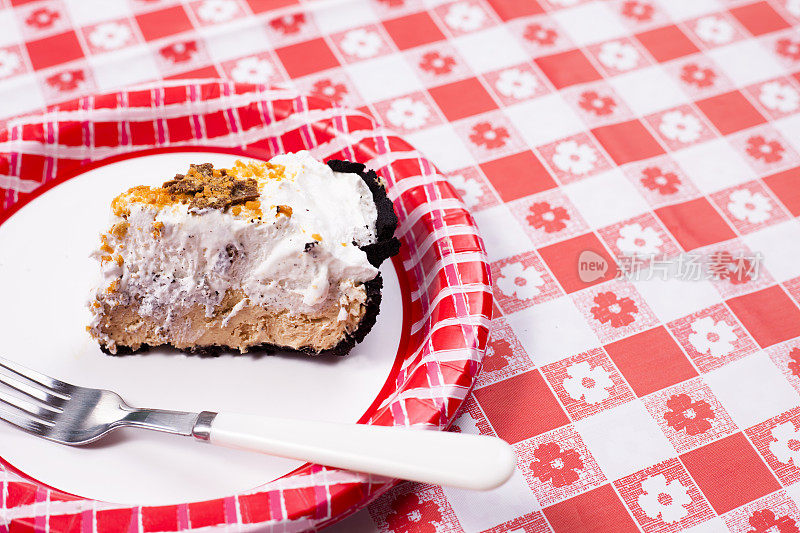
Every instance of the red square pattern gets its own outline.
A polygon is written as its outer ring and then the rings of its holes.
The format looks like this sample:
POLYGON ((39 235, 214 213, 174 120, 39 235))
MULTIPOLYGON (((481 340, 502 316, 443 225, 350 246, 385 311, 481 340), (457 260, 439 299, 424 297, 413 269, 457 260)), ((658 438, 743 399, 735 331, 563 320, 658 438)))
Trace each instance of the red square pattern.
POLYGON ((429 92, 447 119, 453 121, 495 109, 497 105, 478 79, 474 77, 429 89, 429 92))
POLYGON ((569 86, 593 81, 601 79, 601 76, 593 66, 587 57, 579 50, 571 50, 560 53, 536 58, 535 61, 544 74, 548 77, 555 87, 559 89, 569 86))
POLYGON ((777 203, 773 201, 765 186, 758 181, 753 181, 711 194, 711 199, 721 210, 736 229, 742 234, 752 232, 787 219, 786 214, 777 203))
POLYGON ((225 516, 225 500, 210 500, 205 502, 189 503, 189 520, 194 528, 204 527, 213 526, 226 523, 225 516))
POLYGON ((497 436, 473 396, 469 395, 466 399, 459 415, 454 422, 454 426, 450 428, 451 431, 475 434, 497 436))
POLYGON ((679 346, 663 325, 623 339, 605 346, 606 351, 637 395, 641 397, 697 376, 697 372, 679 346))
POLYGON ((488 181, 477 166, 469 166, 464 168, 451 171, 447 176, 447 180, 454 189, 458 195, 473 212, 497 205, 499 201, 496 195, 493 191, 488 181))
POLYGON ((550 300, 562 294, 560 288, 542 263, 536 252, 529 252, 515 256, 493 263, 491 267, 495 288, 494 293, 498 301, 498 305, 507 313, 516 312, 542 302, 550 300))
POLYGON ((733 8, 729 12, 749 31, 756 36, 790 27, 790 24, 765 1, 755 3, 733 8))
POLYGON ((503 21, 507 21, 513 18, 541 14, 545 12, 537 0, 527 0, 523 1, 515 0, 488 0, 488 2, 503 21))
POLYGON ((779 285, 775 285, 766 289, 733 298, 727 301, 728 305, 759 345, 763 348, 795 337, 800 336, 800 310, 779 285))
POLYGON ((8 484, 4 487, 3 487, 6 492, 5 499, 5 506, 9 508, 32 504, 35 503, 38 489, 36 485, 25 483, 17 483, 15 484, 8 484))
POLYGON ((495 317, 492 322, 491 338, 482 362, 482 368, 475 386, 479 388, 489 384, 521 373, 532 369, 534 365, 505 318, 501 317, 495 317))
POLYGON ((800 156, 784 136, 770 124, 764 124, 727 137, 728 141, 740 154, 744 155, 746 160, 759 175, 774 173, 779 170, 796 166, 800 163, 800 156))
POLYGON ((649 158, 657 156, 665 153, 664 149, 655 138, 638 119, 625 122, 596 128, 591 131, 610 156, 618 165, 649 158))
POLYGON ((412 531, 422 524, 428 525, 434 531, 458 531, 460 528, 458 520, 441 487, 415 483, 403 483, 379 498, 369 506, 369 512, 373 520, 380 531, 412 531))
POLYGON ((645 407, 678 452, 682 453, 694 448, 735 432, 738 428, 711 390, 701 379, 697 378, 676 385, 642 398, 645 407))
POLYGON ((511 520, 497 525, 489 529, 483 531, 482 533, 504 533, 524 531, 526 533, 552 533, 552 529, 549 526, 542 512, 540 511, 533 511, 533 512, 517 517, 511 520))
POLYGON ((203 116, 203 121, 205 125, 206 136, 210 138, 225 135, 231 132, 225 112, 221 111, 205 114, 203 116))
POLYGON ((246 0, 252 11, 257 14, 260 13, 273 10, 278 8, 297 4, 299 0, 246 0))
POLYGON ((800 481, 800 451, 797 446, 800 441, 800 406, 747 429, 745 432, 759 453, 784 486, 788 486, 800 481))
POLYGON ((793 216, 800 216, 800 166, 762 178, 765 183, 780 200, 793 216))
POLYGON ((291 78, 297 78, 331 68, 339 66, 339 62, 334 55, 330 48, 322 38, 318 38, 274 50, 291 78))
POLYGON ((541 505, 546 506, 571 497, 590 488, 596 487, 608 481, 580 435, 571 424, 520 443, 514 446, 517 456, 518 467, 541 505), (554 462, 564 466, 560 468, 552 466, 554 462))
POLYGON ((574 182, 609 169, 611 165, 591 136, 585 133, 581 133, 536 148, 548 165, 553 173, 562 185, 574 182))
POLYGON ((671 322, 667 326, 701 372, 707 372, 744 357, 756 351, 757 347, 727 308, 723 304, 719 304, 699 311, 671 322))
POLYGON ((188 504, 189 519, 193 528, 207 527, 226 523, 225 512, 225 504, 224 500, 219 499, 202 502, 192 503, 188 504))
POLYGON ((120 145, 120 124, 117 122, 95 122, 92 124, 94 134, 92 140, 95 146, 105 146, 114 147, 120 145))
POLYGON ((768 287, 776 283, 763 264, 763 258, 753 253, 744 243, 741 239, 734 239, 698 250, 698 254, 706 259, 706 271, 709 276, 709 281, 721 295, 725 299, 768 287))
POLYGON ((640 269, 649 266, 649 258, 665 259, 681 253, 677 246, 654 216, 649 212, 597 230, 609 248, 620 260, 623 270, 631 274, 640 269), (640 263, 639 259, 644 259, 640 263))
POLYGON ((695 102, 696 104, 720 132, 725 135, 764 123, 766 120, 762 115, 745 97, 740 91, 733 91, 695 102))
POLYGON ((659 321, 650 309, 646 302, 631 283, 615 280, 584 291, 578 292, 572 295, 573 302, 584 316, 601 341, 605 343, 611 342, 657 325, 659 321))
POLYGON ((538 246, 543 246, 572 236, 576 236, 588 232, 589 228, 578 211, 561 189, 555 188, 506 205, 531 239, 538 246))
POLYGON ((699 50, 685 34, 675 25, 666 26, 637 34, 636 36, 641 43, 658 62, 665 62, 680 57, 699 52, 699 50))
POLYGON ((673 458, 625 477, 614 482, 615 487, 645 533, 670 533, 684 530, 712 518, 714 514, 709 504, 678 459, 673 458))
POLYGON ((541 256, 558 281, 567 293, 572 293, 596 284, 612 279, 616 276, 616 265, 611 255, 599 240, 595 234, 589 233, 550 245, 539 250, 541 256), (582 281, 579 275, 579 263, 590 258, 592 264, 602 265, 604 260, 607 269, 604 274, 591 281, 582 281))
POLYGON ((579 420, 630 401, 635 397, 605 352, 599 348, 575 355, 554 363, 541 367, 541 371, 553 389, 573 421, 579 420))
POLYGON ((736 234, 714 208, 707 199, 703 198, 693 200, 656 209, 655 212, 680 245, 686 251, 734 238, 736 234))
POLYGON ((177 531, 178 526, 178 505, 172 506, 146 507, 141 507, 141 513, 142 531, 147 532, 177 531))
POLYGON ((619 533, 638 532, 639 528, 634 523, 624 505, 615 492, 611 485, 608 484, 544 509, 543 512, 556 533, 571 533, 595 531, 595 532, 612 531, 619 533))
POLYGON ((444 39, 444 35, 433 20, 428 12, 422 10, 422 12, 384 21, 383 25, 386 30, 396 45, 398 49, 404 50, 444 39))
POLYGON ((780 485, 742 433, 736 433, 680 456, 684 464, 716 512, 721 514, 780 489, 780 485))
POLYGON ((662 155, 648 160, 625 165, 622 169, 630 181, 634 183, 641 194, 655 207, 687 200, 702 195, 673 159, 666 155, 662 155))
POLYGON ((497 205, 499 202, 488 181, 478 167, 469 166, 449 173, 447 177, 449 183, 454 187, 461 198, 473 212, 497 205))
POLYGON ((700 114, 688 105, 682 105, 675 108, 668 109, 643 117, 656 134, 664 146, 673 151, 677 151, 690 145, 703 143, 715 138, 716 134, 705 122, 700 114))
POLYGON ((156 133, 155 122, 151 121, 144 122, 130 122, 129 125, 131 144, 136 145, 152 145, 156 144, 156 133))
POLYGON ((26 43, 27 50, 34 70, 39 70, 70 61, 82 58, 84 55, 77 37, 74 31, 71 31, 26 43))
POLYGON ((193 26, 186 12, 182 6, 176 6, 140 14, 135 17, 144 38, 148 41, 159 39, 171 35, 191 30, 193 26))
MULTIPOLYGON (((68 514, 66 515, 49 515, 47 525, 49 531, 61 533, 83 533, 82 518, 82 514, 68 514)), ((9 533, 13 533, 15 530, 12 523, 9 533)))
POLYGON ((138 519, 135 523, 133 514, 130 509, 111 509, 107 510, 98 510, 95 514, 95 531, 128 531, 132 525, 138 529, 138 519))
POLYGON ((57 140, 59 144, 66 146, 79 146, 84 145, 83 134, 83 126, 81 122, 73 121, 64 121, 58 123, 57 130, 57 140))
POLYGON ((194 137, 194 124, 191 117, 185 116, 166 119, 166 128, 170 142, 188 141, 194 137))
POLYGON ((479 166, 498 193, 502 200, 506 202, 546 190, 554 188, 556 184, 549 172, 533 152, 528 151, 487 162, 479 166))
POLYGON ((773 362, 793 387, 800 393, 800 338, 769 347, 765 350, 773 362))
POLYGON ((255 523, 267 521, 271 519, 272 515, 268 496, 262 493, 257 493, 253 494, 237 496, 242 523, 255 523))
POLYGON ((794 500, 784 491, 779 491, 747 504, 728 513, 722 517, 729 530, 733 533, 750 533, 762 531, 792 531, 800 527, 800 510, 794 500))
POLYGON ((800 277, 796 277, 785 281, 782 284, 785 288, 794 301, 800 304, 800 277))
POLYGON ((498 436, 511 443, 515 443, 551 430, 569 423, 569 419, 553 394, 539 371, 534 370, 515 376, 503 381, 489 385, 474 392, 476 399, 498 436))

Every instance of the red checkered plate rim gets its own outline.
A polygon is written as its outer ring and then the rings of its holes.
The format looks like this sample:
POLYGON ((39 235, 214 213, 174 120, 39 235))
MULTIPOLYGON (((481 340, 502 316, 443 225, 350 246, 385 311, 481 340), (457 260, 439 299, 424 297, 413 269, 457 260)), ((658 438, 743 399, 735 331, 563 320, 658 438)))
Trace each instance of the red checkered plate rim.
MULTIPOLYGON (((404 246, 394 263, 407 297, 404 309, 409 329, 390 378, 362 421, 369 424, 406 426, 442 430, 450 424, 475 381, 487 342, 492 305, 489 265, 474 221, 446 179, 408 143, 391 133, 362 112, 337 107, 324 98, 301 95, 291 90, 213 80, 160 83, 118 92, 93 95, 54 106, 45 113, 11 119, 0 137, 0 224, 44 191, 95 167, 146 153, 177 150, 213 150, 267 160, 275 154, 306 149, 320 159, 343 159, 362 162, 383 176, 400 221, 397 234, 404 246)), ((359 509, 394 485, 392 480, 309 464, 255 489, 214 500, 166 506, 125 506, 83 498, 50 488, 14 468, 0 458, 2 493, 0 524, 20 523, 53 531, 122 531, 134 526, 153 531, 181 531, 208 526, 224 528, 236 524, 243 531, 272 529, 298 531, 322 528, 359 509)))

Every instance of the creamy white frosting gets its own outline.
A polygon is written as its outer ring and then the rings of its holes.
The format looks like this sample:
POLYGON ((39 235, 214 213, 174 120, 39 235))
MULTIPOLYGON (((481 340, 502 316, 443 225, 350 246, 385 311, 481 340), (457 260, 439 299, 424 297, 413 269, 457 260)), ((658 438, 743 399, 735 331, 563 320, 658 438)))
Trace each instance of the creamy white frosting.
MULTIPOLYGON (((172 311, 201 304, 210 318, 229 290, 241 290, 250 303, 296 314, 314 314, 335 305, 345 306, 349 302, 363 297, 363 290, 356 285, 375 278, 378 272, 368 261, 360 246, 375 242, 377 213, 370 190, 357 174, 335 172, 306 152, 278 155, 270 161, 285 167, 284 179, 258 178, 262 216, 262 221, 252 221, 215 208, 190 212, 188 205, 176 204, 161 208, 140 203, 132 203, 126 221, 130 225, 122 238, 109 234, 108 242, 122 258, 122 265, 107 260, 102 267, 103 279, 98 288, 98 295, 116 281, 116 295, 141 298, 140 314, 170 321, 172 311), (275 215, 277 205, 291 206, 292 216, 275 215), (153 237, 154 223, 161 223, 160 238, 153 237)), ((112 215, 111 225, 124 222, 122 217, 112 215)), ((243 305, 239 305, 231 311, 227 320, 243 305)), ((348 316, 340 311, 339 318, 343 321, 348 316)), ((106 254, 99 249, 98 257, 106 254)))

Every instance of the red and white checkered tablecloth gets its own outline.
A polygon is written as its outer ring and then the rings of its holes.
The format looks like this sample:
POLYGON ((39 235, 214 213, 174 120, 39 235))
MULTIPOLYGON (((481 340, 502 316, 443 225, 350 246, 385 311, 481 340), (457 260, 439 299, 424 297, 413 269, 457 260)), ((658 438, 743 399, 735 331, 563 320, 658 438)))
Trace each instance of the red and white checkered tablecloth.
MULTIPOLYGON (((0 119, 81 95, 163 78, 224 77, 238 81, 288 84, 373 114, 429 156, 451 179, 478 220, 492 261, 496 300, 493 339, 477 384, 455 429, 499 436, 512 443, 518 454, 518 471, 508 484, 487 494, 405 483, 338 527, 341 531, 372 530, 400 532, 521 531, 528 533, 601 531, 798 532, 800 523, 800 259, 800 60, 800 0, 321 0, 0 0, 0 119)), ((0 206, 9 205, 41 183, 0 174, 0 206)))

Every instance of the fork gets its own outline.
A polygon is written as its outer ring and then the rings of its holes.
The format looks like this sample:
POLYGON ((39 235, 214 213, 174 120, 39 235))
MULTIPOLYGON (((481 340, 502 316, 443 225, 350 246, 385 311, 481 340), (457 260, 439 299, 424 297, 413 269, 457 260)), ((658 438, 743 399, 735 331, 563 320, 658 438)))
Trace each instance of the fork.
POLYGON ((5 387, 0 388, 0 419, 38 436, 66 445, 83 445, 97 440, 119 427, 135 427, 186 436, 220 446, 242 449, 383 476, 477 490, 487 490, 502 485, 512 474, 516 465, 515 455, 510 445, 496 437, 358 424, 276 418, 245 414, 203 411, 199 413, 130 407, 116 392, 73 385, 50 377, 0 357, 0 381, 5 387))

